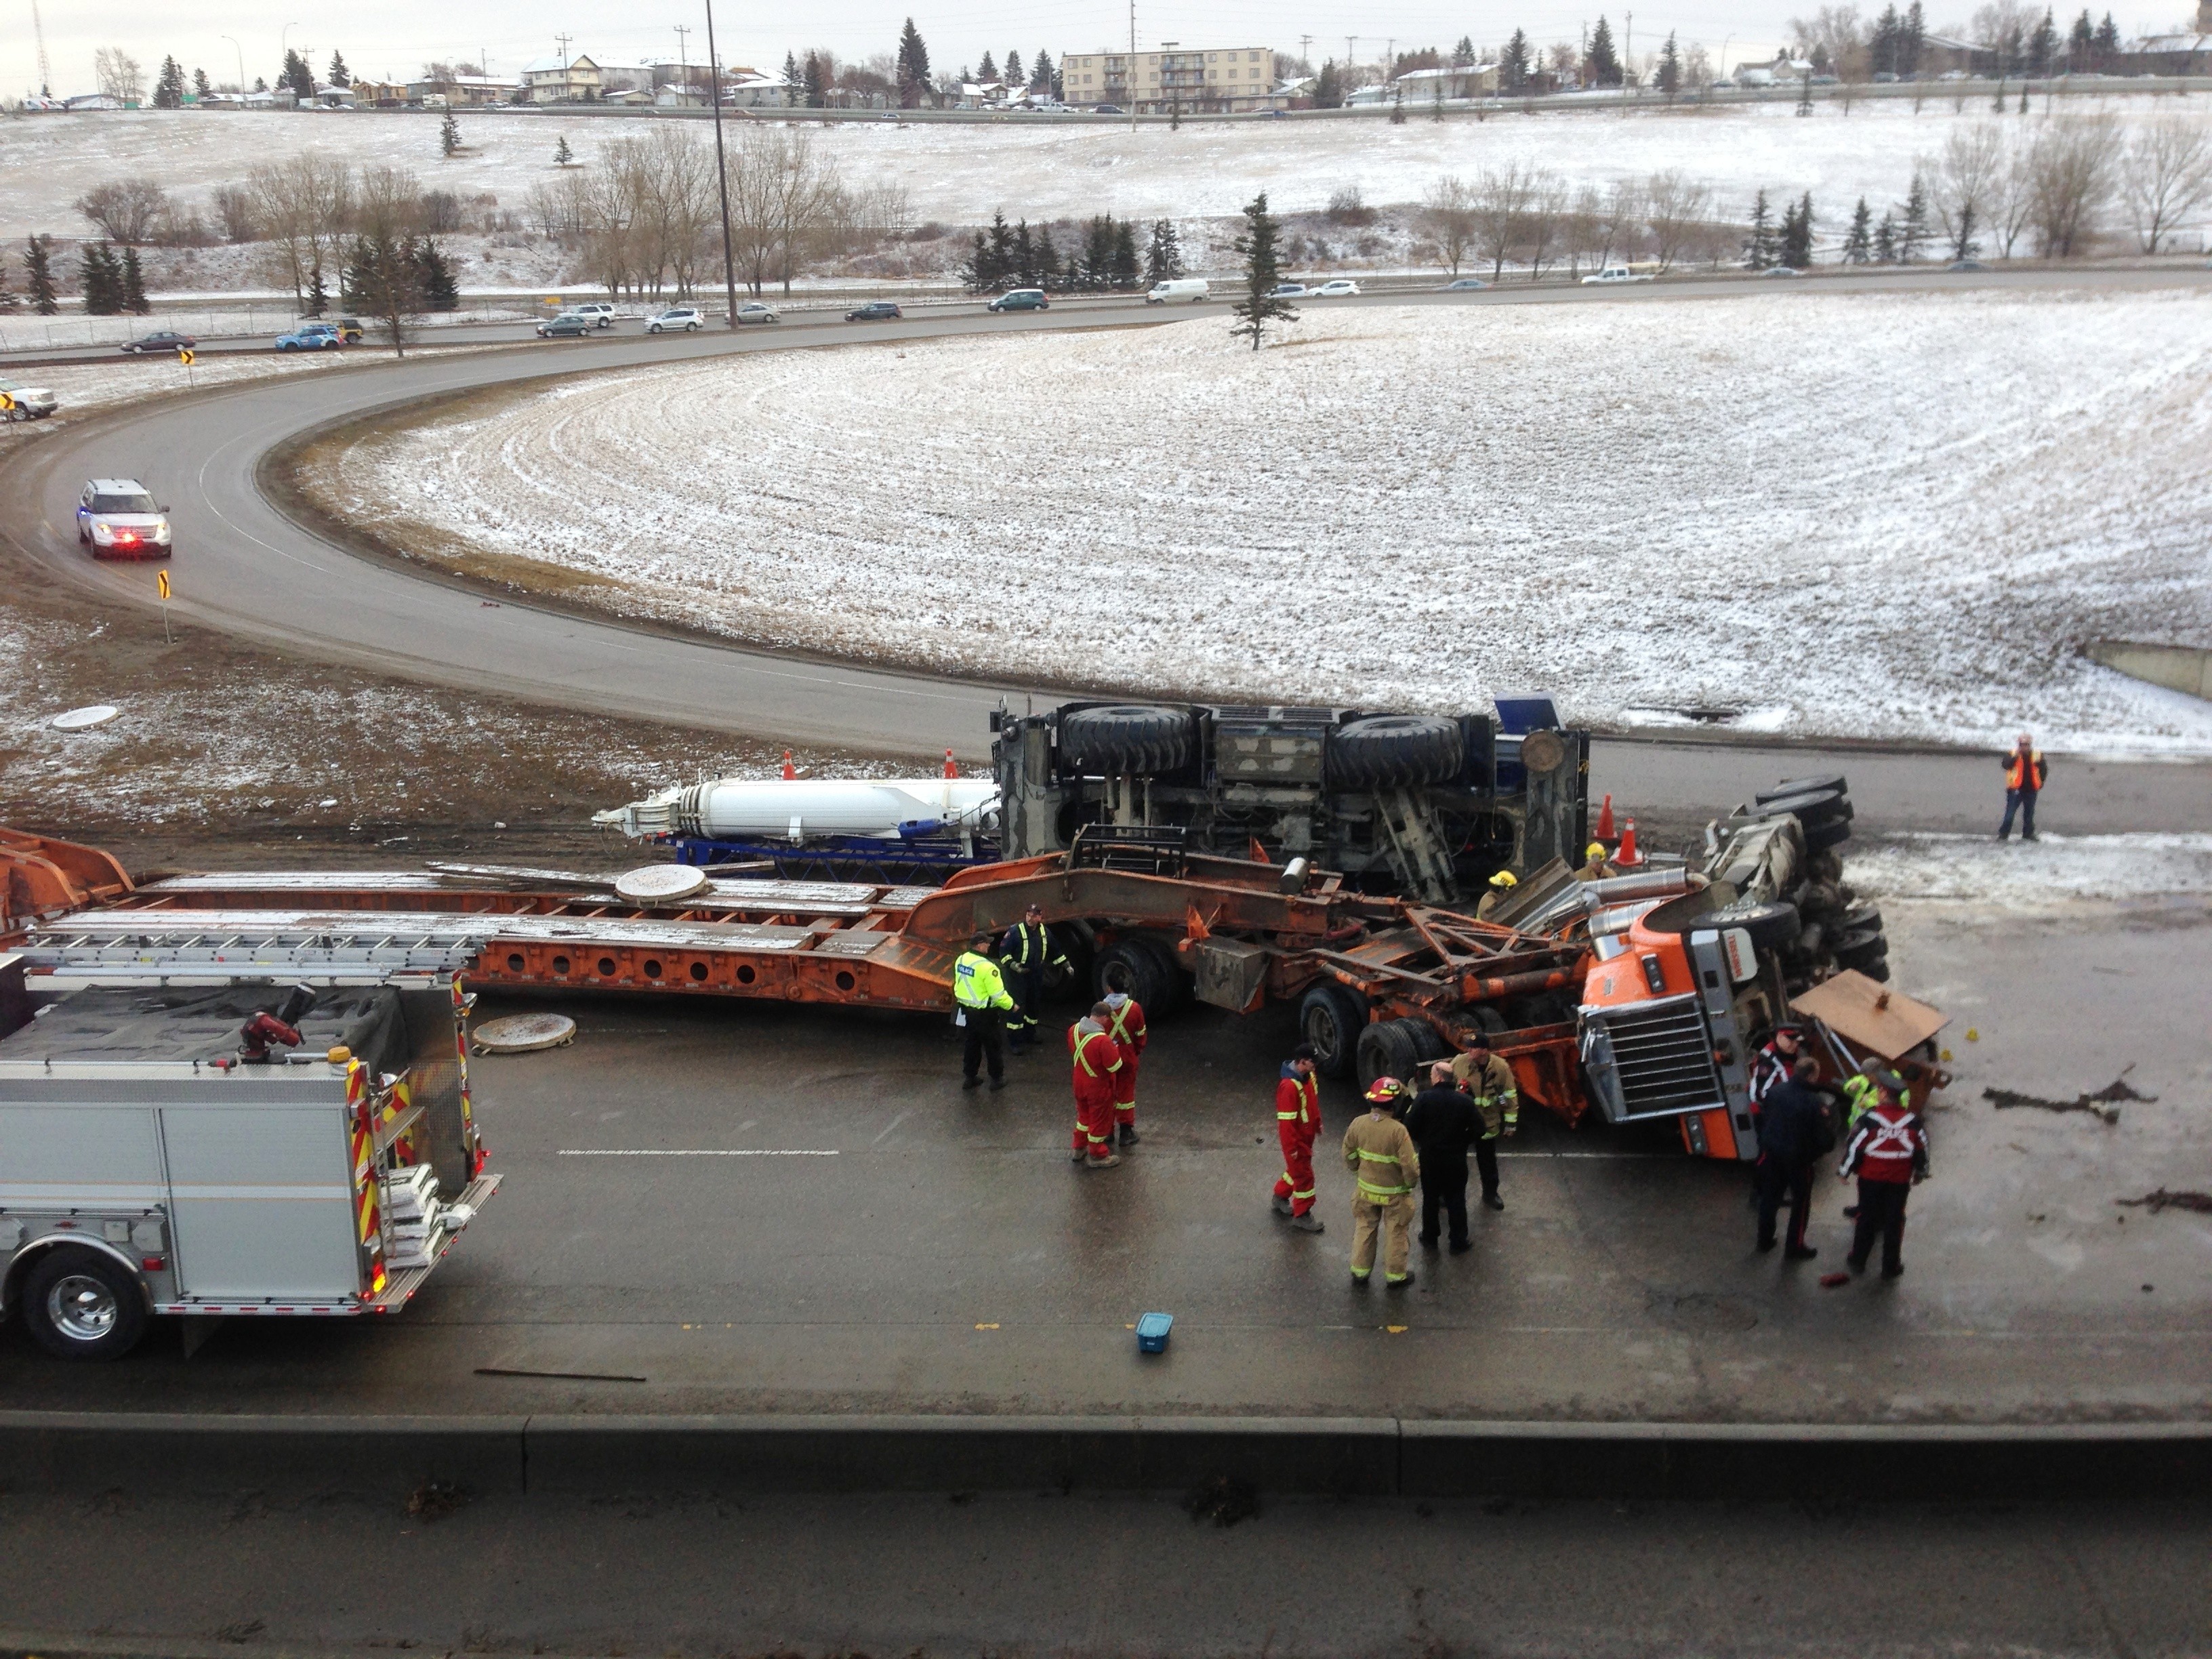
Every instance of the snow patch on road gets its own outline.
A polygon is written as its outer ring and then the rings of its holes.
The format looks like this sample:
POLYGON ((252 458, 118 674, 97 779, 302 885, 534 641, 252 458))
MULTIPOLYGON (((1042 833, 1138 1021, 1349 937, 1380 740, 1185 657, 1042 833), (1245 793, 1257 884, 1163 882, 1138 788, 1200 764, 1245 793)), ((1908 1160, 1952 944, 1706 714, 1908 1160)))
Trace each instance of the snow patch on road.
POLYGON ((2212 754, 2212 706, 2094 666, 2075 648, 2092 637, 2212 638, 2212 295, 1765 295, 1729 301, 1510 310, 1306 309, 1279 345, 1254 355, 1211 319, 1139 331, 946 340, 882 349, 762 355, 598 377, 360 445, 344 458, 331 506, 403 537, 412 524, 622 583, 617 607, 761 641, 970 674, 1292 701, 1450 709, 1529 686, 1557 690, 1575 720, 1611 726, 1684 717, 1777 733, 1937 739, 2002 747, 2024 723, 2049 750, 2212 754))
POLYGON ((2148 833, 2069 836, 2045 832, 2034 842, 1996 841, 1991 835, 1909 833, 1877 846, 1846 849, 1846 875, 1862 896, 1892 900, 1959 901, 2004 909, 2041 910, 2063 900, 2118 900, 2212 895, 2212 833, 2148 833))

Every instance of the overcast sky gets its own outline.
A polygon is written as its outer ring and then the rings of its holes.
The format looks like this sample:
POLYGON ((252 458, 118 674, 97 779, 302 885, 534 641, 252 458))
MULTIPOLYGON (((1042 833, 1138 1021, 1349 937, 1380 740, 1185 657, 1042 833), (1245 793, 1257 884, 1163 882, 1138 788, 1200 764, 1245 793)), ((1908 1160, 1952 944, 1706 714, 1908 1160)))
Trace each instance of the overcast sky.
MULTIPOLYGON (((119 45, 153 71, 166 52, 222 82, 238 76, 275 77, 284 43, 311 47, 319 76, 335 46, 356 72, 407 79, 427 60, 489 55, 494 74, 510 74, 529 59, 559 52, 556 31, 571 33, 570 52, 631 62, 678 52, 677 24, 690 25, 686 55, 704 58, 703 8, 699 0, 653 0, 623 7, 529 0, 386 0, 362 9, 242 0, 40 0, 57 96, 92 88, 94 48, 119 45)), ((1455 6, 1432 0, 1366 0, 1326 5, 1316 0, 1139 0, 1139 46, 1261 45, 1296 52, 1301 33, 1313 35, 1313 55, 1344 55, 1348 32, 1361 61, 1379 60, 1388 43, 1449 46, 1464 33, 1490 46, 1522 26, 1540 42, 1575 39, 1599 9, 1565 0, 1517 0, 1505 5, 1455 6)), ((1013 47, 1027 58, 1041 45, 1055 55, 1127 40, 1128 9, 1090 0, 1008 0, 1002 6, 955 0, 952 8, 914 11, 937 69, 955 68, 1013 47)), ((859 0, 804 24, 787 8, 724 3, 715 19, 724 62, 779 67, 786 52, 819 45, 852 59, 890 49, 908 5, 859 0)), ((1633 17, 1638 47, 1655 46, 1668 31, 1735 55, 1747 45, 1771 51, 1789 17, 1818 1, 1656 0, 1633 17)), ((37 82, 29 0, 0 0, 0 87, 11 98, 37 82)), ((2192 0, 2136 0, 2147 14, 2115 9, 2123 33, 2172 26, 2191 9, 2192 0)), ((1971 0, 1926 0, 1931 25, 1970 15, 1971 0)), ((1628 21, 1617 10, 1610 20, 1618 39, 1628 21)))

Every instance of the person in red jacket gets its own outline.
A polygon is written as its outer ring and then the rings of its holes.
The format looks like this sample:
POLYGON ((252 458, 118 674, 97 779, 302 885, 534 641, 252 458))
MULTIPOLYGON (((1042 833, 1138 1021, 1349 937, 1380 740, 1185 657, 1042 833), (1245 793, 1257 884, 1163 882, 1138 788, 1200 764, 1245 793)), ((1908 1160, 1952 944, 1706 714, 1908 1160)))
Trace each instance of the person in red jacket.
POLYGON ((1103 1000, 1086 1016, 1069 1027, 1067 1037, 1077 1116, 1072 1146, 1072 1160, 1093 1169, 1112 1167, 1121 1161, 1112 1145, 1116 1079, 1123 1065, 1121 1050, 1108 1028, 1111 1011, 1103 1000))
POLYGON ((1115 1073, 1114 1119, 1118 1129, 1119 1144, 1127 1146, 1137 1142, 1135 1093, 1139 1060, 1146 1045, 1147 1033, 1143 1007, 1126 992, 1109 991, 1103 1000, 1109 1010, 1108 1030, 1120 1048, 1123 1066, 1115 1073))
POLYGON ((1901 1245, 1909 1187, 1927 1177, 1929 1167, 1928 1137, 1922 1119, 1906 1103, 1906 1081, 1896 1072, 1884 1067, 1873 1074, 1877 1094, 1876 1103, 1859 1118, 1844 1149, 1840 1173, 1844 1178, 1857 1175, 1859 1200, 1853 1247, 1846 1261, 1854 1272, 1863 1272, 1877 1236, 1883 1243, 1883 1278, 1893 1279, 1902 1274, 1901 1245))
POLYGON ((1322 1219, 1312 1212, 1318 1193, 1311 1155, 1320 1125, 1315 1051, 1310 1045, 1300 1044, 1282 1067, 1275 1097, 1278 1133, 1284 1170, 1273 1188, 1273 1206, 1277 1213, 1289 1217, 1294 1228, 1317 1234, 1326 1231, 1322 1219))

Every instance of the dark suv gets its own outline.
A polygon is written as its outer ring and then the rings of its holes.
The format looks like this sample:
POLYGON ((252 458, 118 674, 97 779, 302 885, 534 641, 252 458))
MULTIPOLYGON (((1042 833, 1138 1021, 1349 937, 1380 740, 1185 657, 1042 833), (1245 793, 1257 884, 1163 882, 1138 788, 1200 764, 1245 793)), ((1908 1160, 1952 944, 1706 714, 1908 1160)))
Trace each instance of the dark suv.
POLYGON ((866 321, 898 319, 902 316, 902 309, 895 303, 885 300, 869 302, 844 314, 847 321, 866 321))

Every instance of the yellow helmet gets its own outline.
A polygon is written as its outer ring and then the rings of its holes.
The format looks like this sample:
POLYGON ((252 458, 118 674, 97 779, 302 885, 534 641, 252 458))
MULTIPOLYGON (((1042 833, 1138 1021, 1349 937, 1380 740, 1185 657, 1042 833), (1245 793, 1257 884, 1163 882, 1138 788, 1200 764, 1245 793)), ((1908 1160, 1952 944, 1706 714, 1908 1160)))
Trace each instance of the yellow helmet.
POLYGON ((1602 860, 1606 857, 1607 850, 1603 844, 1598 842, 1592 842, 1585 849, 1585 859, 1602 860))
POLYGON ((1517 885, 1516 878, 1510 872, 1501 870, 1490 878, 1489 885, 1503 889, 1510 889, 1517 885))

